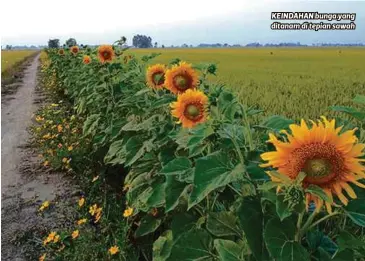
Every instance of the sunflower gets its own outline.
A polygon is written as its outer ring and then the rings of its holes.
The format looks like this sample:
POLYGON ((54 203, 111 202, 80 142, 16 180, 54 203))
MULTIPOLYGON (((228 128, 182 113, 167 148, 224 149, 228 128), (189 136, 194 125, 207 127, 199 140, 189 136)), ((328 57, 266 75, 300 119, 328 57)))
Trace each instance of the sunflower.
POLYGON ((170 69, 166 71, 165 78, 164 86, 168 89, 175 94, 183 93, 184 92, 189 89, 194 89, 198 87, 199 81, 198 76, 196 72, 191 66, 192 65, 185 62, 181 62, 177 65, 175 65, 170 69))
POLYGON ((70 49, 71 53, 73 53, 75 56, 79 51, 79 47, 77 46, 72 46, 70 49))
POLYGON ((165 79, 166 66, 161 64, 155 64, 155 65, 148 67, 146 75, 147 82, 148 86, 149 86, 154 89, 161 89, 163 86, 165 79))
POLYGON ((111 45, 101 45, 98 49, 98 57, 101 63, 111 62, 113 59, 115 55, 114 51, 111 45))
POLYGON ((91 57, 87 55, 86 54, 83 58, 83 63, 86 64, 86 65, 91 63, 91 57))
POLYGON ((59 55, 64 55, 64 49, 60 49, 58 52, 59 55))
MULTIPOLYGON (((359 182, 358 180, 365 178, 365 167, 360 163, 365 161, 365 160, 358 158, 364 155, 365 144, 356 143, 357 139, 354 133, 356 129, 347 131, 340 134, 342 127, 335 128, 335 120, 329 121, 322 115, 322 121, 315 122, 311 121, 313 126, 309 129, 306 123, 303 119, 300 125, 293 124, 289 126, 292 132, 291 136, 287 131, 281 131, 287 136, 288 142, 279 141, 274 135, 270 134, 269 142, 275 146, 276 151, 263 153, 260 158, 269 162, 260 166, 277 168, 278 172, 287 176, 293 181, 301 171, 307 174, 303 182, 303 188, 313 185, 321 187, 331 200, 334 193, 344 205, 348 205, 348 199, 343 193, 343 189, 351 199, 355 199, 357 197, 349 182, 365 189, 365 185, 359 182)), ((308 209, 308 205, 312 200, 316 205, 317 212, 325 204, 328 212, 332 213, 331 202, 326 202, 314 195, 310 194, 306 194, 306 204, 308 209)), ((271 177, 273 181, 281 181, 276 178, 271 177)))
POLYGON ((179 94, 176 102, 174 102, 170 105, 172 109, 171 114, 175 117, 179 119, 178 123, 182 123, 183 128, 191 128, 200 123, 206 121, 207 117, 207 112, 208 98, 202 91, 188 89, 185 93, 179 94))

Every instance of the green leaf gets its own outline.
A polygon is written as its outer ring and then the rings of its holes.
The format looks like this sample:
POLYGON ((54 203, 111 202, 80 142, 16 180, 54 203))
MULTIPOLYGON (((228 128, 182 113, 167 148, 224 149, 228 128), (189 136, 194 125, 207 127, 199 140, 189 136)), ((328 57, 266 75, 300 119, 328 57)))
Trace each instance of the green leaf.
POLYGON ((176 96, 171 94, 166 94, 163 96, 151 105, 150 109, 155 109, 169 104, 174 101, 176 101, 176 96))
POLYGON ((322 248, 320 246, 318 249, 319 259, 317 260, 322 261, 331 261, 332 259, 331 260, 331 255, 322 248))
POLYGON ((140 90, 133 95, 138 96, 139 96, 146 93, 151 92, 151 89, 147 88, 144 88, 140 90))
POLYGON ((349 249, 348 249, 341 251, 337 252, 337 253, 333 259, 331 260, 336 261, 353 261, 355 260, 354 255, 354 251, 349 249))
POLYGON ((356 224, 360 226, 365 227, 365 203, 364 199, 356 199, 358 200, 353 200, 349 202, 347 206, 345 208, 345 212, 350 219, 356 224))
POLYGON ((268 177, 264 169, 265 168, 260 167, 258 163, 254 162, 250 161, 252 162, 249 162, 246 168, 247 170, 247 172, 252 179, 257 180, 267 180, 268 178, 268 177))
POLYGON ((325 193, 321 187, 314 185, 309 185, 305 192, 307 192, 316 196, 317 196, 323 200, 330 203, 333 203, 333 200, 325 193))
POLYGON ((85 136, 90 134, 94 135, 98 126, 99 121, 101 117, 100 118, 100 114, 93 114, 89 116, 88 116, 85 122, 84 121, 83 130, 83 135, 85 136))
POLYGON ((288 217, 292 214, 288 207, 288 202, 284 202, 284 195, 279 195, 277 196, 276 205, 276 211, 281 221, 288 217))
POLYGON ((172 231, 171 230, 167 230, 154 242, 153 247, 153 261, 166 261, 169 256, 170 255, 173 243, 172 231))
POLYGON ((279 131, 284 129, 288 129, 291 124, 295 123, 294 121, 281 116, 274 115, 266 119, 259 127, 262 127, 276 131, 279 131))
POLYGON ((229 240, 218 239, 214 239, 214 247, 215 247, 217 251, 221 261, 246 261, 243 257, 242 249, 243 250, 242 246, 241 246, 234 242, 229 240))
POLYGON ((123 140, 119 140, 114 142, 110 145, 110 146, 108 151, 104 159, 105 164, 106 163, 109 163, 113 158, 118 157, 120 164, 123 164, 126 158, 117 156, 122 154, 124 150, 124 144, 123 140))
POLYGON ((274 188, 279 187, 277 186, 281 184, 280 183, 269 181, 264 183, 258 187, 259 190, 263 190, 268 191, 274 188))
POLYGON ((295 183, 299 185, 300 183, 301 185, 306 176, 306 173, 302 172, 300 172, 296 178, 295 181, 295 183))
POLYGON ((126 152, 127 152, 125 164, 126 166, 130 166, 143 156, 146 151, 150 151, 153 147, 153 139, 147 140, 143 142, 137 138, 136 137, 132 137, 127 141, 126 146, 126 152))
POLYGON ((174 154, 175 152, 175 147, 166 147, 168 148, 161 149, 158 155, 158 158, 161 163, 162 166, 164 166, 169 162, 175 158, 174 154))
POLYGON ((365 114, 364 112, 360 112, 355 109, 351 107, 341 106, 333 106, 329 108, 337 112, 342 112, 347 114, 361 121, 365 119, 365 114))
POLYGON ((278 179, 283 182, 289 184, 291 184, 293 181, 287 176, 280 173, 276 171, 270 171, 270 175, 277 179, 278 179))
POLYGON ((180 213, 173 216, 175 217, 172 219, 171 228, 173 232, 173 236, 174 240, 177 240, 184 232, 188 231, 194 227, 195 227, 198 219, 198 217, 191 214, 192 213, 185 212, 184 213, 180 213))
POLYGON ((188 146, 190 151, 194 151, 194 149, 198 146, 202 145, 202 144, 204 140, 205 139, 211 135, 214 134, 214 129, 209 125, 205 123, 206 124, 199 124, 198 126, 191 130, 187 143, 187 147, 188 146))
POLYGON ((312 252, 314 252, 320 248, 331 255, 332 255, 338 250, 338 246, 327 236, 320 231, 316 230, 311 230, 313 231, 308 231, 306 235, 306 240, 309 247, 312 252))
POLYGON ((137 237, 140 237, 148 234, 153 232, 160 226, 161 222, 161 220, 154 217, 150 215, 147 215, 143 217, 140 222, 140 226, 137 229, 135 233, 136 238, 137 237))
POLYGON ((182 195, 186 187, 186 183, 181 182, 177 181, 175 176, 166 176, 165 200, 166 202, 165 211, 166 213, 175 209, 179 202, 179 199, 182 195))
POLYGON ((365 96, 363 95, 356 95, 354 99, 353 98, 353 102, 363 104, 365 105, 365 96))
POLYGON ((146 203, 148 208, 157 207, 162 207, 160 206, 164 205, 166 196, 165 195, 166 183, 162 183, 158 178, 156 181, 152 183, 151 188, 152 186, 152 193, 151 195, 148 199, 146 203))
POLYGON ((241 164, 239 164, 234 167, 232 166, 230 157, 226 153, 222 152, 216 152, 210 155, 197 159, 194 174, 194 188, 190 196, 189 209, 200 202, 202 200, 211 192, 218 188, 226 185, 234 181, 240 180, 244 174, 244 166, 241 164))
POLYGON ((341 231, 336 240, 340 251, 347 249, 358 249, 365 248, 365 246, 364 242, 353 236, 353 235, 346 231, 341 231))
POLYGON ((175 260, 184 261, 213 261, 213 256, 211 253, 213 248, 212 239, 208 232, 202 229, 193 229, 189 231, 182 234, 175 242, 171 250, 171 254, 167 260, 170 261, 177 261, 175 260))
POLYGON ((237 236, 242 237, 242 235, 239 230, 237 226, 237 224, 238 218, 231 212, 225 211, 224 211, 216 213, 214 212, 209 213, 207 219, 206 229, 212 234, 217 237, 232 236, 237 236))
POLYGON ((300 244, 294 240, 295 231, 295 227, 293 223, 288 219, 287 219, 282 222, 276 218, 271 218, 266 225, 264 233, 264 237, 267 248, 272 258, 278 261, 306 261, 310 260, 309 254, 305 248, 300 244))
POLYGON ((161 169, 159 173, 165 175, 178 175, 182 174, 186 171, 190 169, 192 167, 192 163, 191 162, 188 158, 184 157, 178 157, 180 158, 175 158, 175 159, 169 162, 161 169))
POLYGON ((250 198, 246 197, 238 208, 237 213, 240 223, 240 224, 243 229, 249 246, 256 260, 268 260, 268 254, 265 248, 262 235, 263 235, 263 224, 264 220, 260 200, 259 198, 250 198))

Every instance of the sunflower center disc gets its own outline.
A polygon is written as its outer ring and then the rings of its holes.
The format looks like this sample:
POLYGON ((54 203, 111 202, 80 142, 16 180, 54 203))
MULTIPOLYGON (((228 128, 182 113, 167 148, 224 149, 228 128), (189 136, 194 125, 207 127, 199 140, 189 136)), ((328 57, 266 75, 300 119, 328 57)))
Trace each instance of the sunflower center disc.
POLYGON ((104 52, 103 55, 105 59, 108 59, 109 57, 109 53, 108 52, 104 52))
POLYGON ((187 110, 186 110, 188 115, 192 118, 196 118, 199 114, 200 112, 198 107, 194 105, 189 105, 187 106, 187 110))
POLYGON ((331 167, 328 161, 323 159, 313 159, 307 161, 304 167, 304 172, 310 177, 316 178, 324 177, 329 175, 331 170, 331 167))
POLYGON ((163 73, 159 73, 155 74, 153 78, 154 78, 154 83, 158 85, 160 85, 164 83, 164 77, 163 73))
POLYGON ((182 76, 178 76, 175 78, 175 82, 179 89, 184 90, 188 88, 188 84, 187 84, 188 82, 186 78, 182 76))

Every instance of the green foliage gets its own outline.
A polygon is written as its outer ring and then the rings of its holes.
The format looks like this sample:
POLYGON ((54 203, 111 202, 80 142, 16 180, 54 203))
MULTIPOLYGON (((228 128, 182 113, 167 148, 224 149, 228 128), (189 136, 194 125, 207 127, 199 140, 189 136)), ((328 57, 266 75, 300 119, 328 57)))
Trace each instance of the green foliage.
MULTIPOLYGON (((254 117, 262 111, 242 104, 235 94, 224 86, 210 83, 208 75, 216 73, 217 69, 213 64, 194 65, 195 69, 201 72, 199 89, 207 95, 209 119, 189 129, 181 127, 171 115, 170 103, 176 101, 177 97, 165 89, 155 90, 146 86, 146 68, 150 60, 159 54, 146 55, 140 59, 131 59, 127 62, 121 57, 123 52, 118 46, 113 46, 118 54, 114 62, 102 64, 97 61, 95 49, 85 50, 74 56, 67 51, 63 57, 54 50, 47 50, 50 62, 47 72, 56 80, 55 92, 69 100, 83 130, 80 138, 90 142, 88 149, 82 156, 91 166, 80 167, 78 172, 82 176, 99 169, 103 178, 96 182, 99 186, 114 187, 113 193, 102 194, 108 189, 101 190, 95 189, 94 184, 86 186, 89 194, 100 192, 97 198, 104 203, 110 201, 110 194, 119 196, 119 201, 112 204, 120 211, 119 218, 103 217, 102 230, 111 232, 102 240, 118 242, 127 258, 129 249, 133 247, 133 253, 139 253, 139 260, 173 261, 210 260, 261 260, 338 260, 347 254, 359 256, 362 250, 357 244, 348 245, 344 244, 345 235, 339 233, 339 225, 333 224, 331 217, 340 219, 356 239, 364 236, 357 226, 364 226, 364 209, 360 199, 351 201, 346 207, 336 207, 336 213, 328 215, 324 211, 314 212, 311 204, 305 211, 305 198, 309 194, 329 203, 334 203, 320 186, 307 185, 305 173, 300 172, 296 179, 274 170, 269 170, 272 181, 261 166, 260 154, 273 150, 272 145, 266 143, 268 132, 273 133, 283 140, 280 131, 287 130, 295 121, 279 115, 271 116, 258 123, 254 117), (86 53, 92 57, 90 65, 83 64, 81 55, 86 53), (343 221, 345 214, 354 222, 350 224, 343 221), (119 232, 118 236, 112 235, 113 228, 119 232), (125 210, 123 222, 121 209, 125 210)), ((356 113, 351 109, 338 109, 361 121, 362 112, 356 113)), ((363 96, 357 96, 354 101, 363 104, 363 96)), ((363 125, 355 123, 363 131, 363 125)))

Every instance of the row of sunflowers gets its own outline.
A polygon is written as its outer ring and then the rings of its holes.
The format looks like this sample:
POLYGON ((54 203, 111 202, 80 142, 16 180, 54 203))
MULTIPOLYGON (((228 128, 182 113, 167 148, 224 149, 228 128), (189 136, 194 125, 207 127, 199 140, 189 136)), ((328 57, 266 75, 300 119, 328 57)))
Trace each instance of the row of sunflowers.
MULTIPOLYGON (((219 83, 211 83, 208 77, 214 77, 217 67, 213 64, 192 64, 177 59, 168 64, 150 64, 157 53, 137 58, 118 45, 103 45, 95 48, 73 46, 69 49, 47 49, 42 61, 43 88, 57 104, 42 108, 37 115, 33 133, 48 166, 57 169, 63 168, 79 180, 83 191, 78 203, 79 217, 75 221, 76 227, 65 233, 53 243, 58 232, 52 231, 44 239, 42 260, 148 260, 161 261, 222 260, 360 260, 365 257, 365 125, 365 110, 337 106, 335 110, 346 112, 349 116, 330 119, 322 116, 317 120, 303 120, 299 123, 277 115, 258 121, 261 110, 241 103, 230 89, 219 83)), ((358 95, 353 101, 365 106, 365 97, 358 95)))

